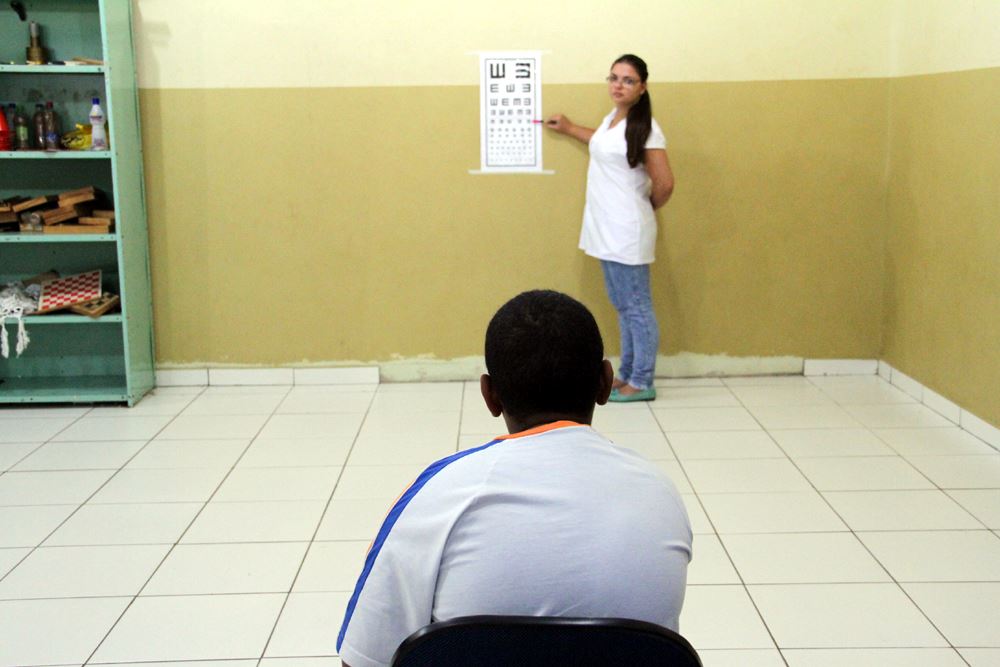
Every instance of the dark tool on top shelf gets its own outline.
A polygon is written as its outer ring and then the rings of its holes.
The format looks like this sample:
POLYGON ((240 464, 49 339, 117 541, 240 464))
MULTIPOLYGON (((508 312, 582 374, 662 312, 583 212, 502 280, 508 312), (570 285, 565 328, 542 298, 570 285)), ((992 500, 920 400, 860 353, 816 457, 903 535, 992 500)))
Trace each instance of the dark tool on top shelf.
POLYGON ((10 4, 11 8, 18 14, 19 18, 22 22, 26 20, 26 12, 23 3, 18 1, 11 1, 10 4))

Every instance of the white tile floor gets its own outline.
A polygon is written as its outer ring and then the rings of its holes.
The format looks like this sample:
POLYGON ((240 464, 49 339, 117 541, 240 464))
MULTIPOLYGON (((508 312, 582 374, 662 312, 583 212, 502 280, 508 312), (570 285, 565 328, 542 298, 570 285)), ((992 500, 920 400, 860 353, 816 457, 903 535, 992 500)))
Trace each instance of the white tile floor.
MULTIPOLYGON (((0 408, 0 666, 165 663, 225 667, 318 667, 339 665, 334 646, 342 614, 367 547, 389 505, 426 462, 486 441, 503 430, 482 406, 476 383, 172 388, 158 390, 134 408, 0 408)), ((699 650, 706 666, 1000 666, 1000 454, 875 376, 661 380, 656 403, 601 407, 594 426, 653 460, 674 478, 687 503, 697 537, 681 630, 699 650)))

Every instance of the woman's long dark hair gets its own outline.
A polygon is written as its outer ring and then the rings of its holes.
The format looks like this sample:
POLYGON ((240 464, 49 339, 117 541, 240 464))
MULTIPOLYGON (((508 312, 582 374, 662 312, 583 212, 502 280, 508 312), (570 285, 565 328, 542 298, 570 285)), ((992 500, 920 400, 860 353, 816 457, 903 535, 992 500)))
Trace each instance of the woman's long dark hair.
MULTIPOLYGON (((647 89, 630 109, 627 116, 625 134, 627 145, 627 158, 629 166, 633 168, 644 162, 645 154, 645 144, 651 132, 652 126, 652 117, 650 96, 647 89)), ((646 83, 648 76, 647 64, 638 56, 631 54, 625 54, 618 58, 612 65, 623 63, 627 64, 634 68, 638 74, 642 83, 646 83)))

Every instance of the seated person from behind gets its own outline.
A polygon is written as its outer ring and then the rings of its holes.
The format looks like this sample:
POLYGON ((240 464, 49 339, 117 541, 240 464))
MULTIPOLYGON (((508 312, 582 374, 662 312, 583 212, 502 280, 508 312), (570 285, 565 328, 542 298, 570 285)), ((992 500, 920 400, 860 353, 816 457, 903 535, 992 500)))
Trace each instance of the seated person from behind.
POLYGON ((344 667, 387 666, 400 643, 413 632, 434 621, 481 614, 629 618, 655 623, 677 631, 693 541, 689 520, 675 486, 659 469, 632 451, 618 447, 590 427, 595 405, 608 401, 613 375, 596 322, 584 305, 565 295, 550 291, 529 291, 514 297, 493 316, 486 333, 485 354, 488 374, 481 377, 481 392, 492 415, 503 416, 510 434, 438 461, 426 469, 392 507, 371 546, 337 640, 344 667))

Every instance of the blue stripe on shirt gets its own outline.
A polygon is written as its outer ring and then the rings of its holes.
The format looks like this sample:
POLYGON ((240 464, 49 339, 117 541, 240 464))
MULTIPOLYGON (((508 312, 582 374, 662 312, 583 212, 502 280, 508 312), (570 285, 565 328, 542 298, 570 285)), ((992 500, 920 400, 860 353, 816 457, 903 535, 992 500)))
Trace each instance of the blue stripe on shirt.
POLYGON ((347 606, 345 617, 338 638, 336 647, 339 652, 343 643, 346 632, 360 595, 380 550, 397 520, 408 504, 429 480, 451 463, 468 455, 486 449, 504 440, 498 438, 481 446, 460 452, 435 462, 425 469, 399 499, 391 509, 385 519, 367 555, 364 567, 360 575, 353 594, 347 606))

